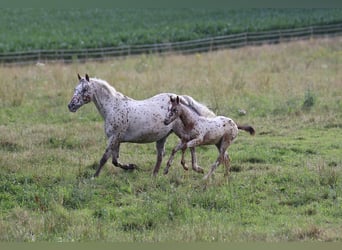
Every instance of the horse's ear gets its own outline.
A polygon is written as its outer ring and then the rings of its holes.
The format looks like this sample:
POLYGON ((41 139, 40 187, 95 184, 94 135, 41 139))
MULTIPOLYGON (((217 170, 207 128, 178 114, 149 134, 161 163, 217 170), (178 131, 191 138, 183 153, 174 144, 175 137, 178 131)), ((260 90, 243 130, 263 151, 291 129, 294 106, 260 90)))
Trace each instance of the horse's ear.
POLYGON ((173 96, 170 95, 170 99, 171 103, 175 102, 175 98, 174 100, 173 96))
POLYGON ((81 80, 81 77, 78 72, 77 77, 78 75, 78 80, 81 80))
POLYGON ((86 73, 85 77, 88 82, 89 82, 89 75, 87 74, 86 73))
POLYGON ((178 95, 176 99, 177 104, 181 103, 180 102, 180 99, 178 95))

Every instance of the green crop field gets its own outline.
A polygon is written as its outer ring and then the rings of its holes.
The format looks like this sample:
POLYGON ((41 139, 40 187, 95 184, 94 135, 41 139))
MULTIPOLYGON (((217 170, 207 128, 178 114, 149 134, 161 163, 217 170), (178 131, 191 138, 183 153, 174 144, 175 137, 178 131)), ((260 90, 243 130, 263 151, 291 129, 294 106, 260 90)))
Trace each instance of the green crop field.
MULTIPOLYGON (((70 242, 74 241, 153 242, 177 241, 182 242, 309 241, 341 241, 342 219, 342 84, 342 45, 340 36, 335 38, 219 51, 204 54, 159 56, 145 55, 122 59, 113 59, 103 63, 33 65, 17 67, 0 67, 0 241, 37 241, 70 242), (136 163, 141 169, 131 172, 116 169, 108 161, 98 179, 91 179, 106 145, 102 119, 93 104, 88 104, 75 113, 69 113, 67 106, 77 82, 77 73, 86 74, 107 80, 119 91, 136 99, 143 99, 161 92, 172 92, 189 95, 209 106, 218 114, 228 116, 238 122, 252 124, 257 134, 253 137, 241 131, 237 140, 229 149, 233 171, 228 180, 223 177, 223 167, 218 167, 214 177, 207 182, 202 180, 203 175, 182 169, 178 154, 168 175, 164 176, 161 171, 155 179, 151 176, 156 157, 154 144, 121 144, 120 161, 136 163), (239 108, 246 110, 247 115, 240 115, 239 108)), ((218 155, 214 145, 197 149, 199 164, 207 171, 218 155)), ((178 139, 171 134, 166 144, 166 158, 178 139)))
POLYGON ((1 9, 0 22, 0 53, 4 53, 18 51, 91 48, 170 42, 182 41, 249 31, 261 31, 277 29, 301 27, 311 25, 328 24, 342 21, 342 9, 211 9, 207 10, 201 9, 92 9, 88 10, 66 9, 1 9))

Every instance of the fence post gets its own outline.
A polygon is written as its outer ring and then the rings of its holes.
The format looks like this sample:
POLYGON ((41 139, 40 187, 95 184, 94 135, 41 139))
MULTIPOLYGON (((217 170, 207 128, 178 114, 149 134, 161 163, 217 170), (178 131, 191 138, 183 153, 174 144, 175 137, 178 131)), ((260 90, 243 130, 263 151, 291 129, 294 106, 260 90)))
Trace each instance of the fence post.
POLYGON ((248 46, 248 31, 246 31, 245 34, 245 46, 248 46))

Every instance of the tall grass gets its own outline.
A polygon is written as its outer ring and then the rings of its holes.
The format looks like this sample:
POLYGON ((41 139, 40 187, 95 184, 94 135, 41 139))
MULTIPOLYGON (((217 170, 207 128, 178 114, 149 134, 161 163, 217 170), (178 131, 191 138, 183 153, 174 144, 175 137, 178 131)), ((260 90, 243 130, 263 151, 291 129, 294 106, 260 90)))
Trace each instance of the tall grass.
MULTIPOLYGON (((0 212, 0 240, 5 241, 112 241, 116 242, 209 241, 341 241, 341 161, 342 91, 341 84, 341 38, 312 40, 191 55, 173 55, 163 56, 147 55, 118 59, 102 63, 36 65, 20 67, 0 67, 0 212), (133 98, 144 99, 160 92, 172 92, 190 95, 212 108, 216 113, 228 116, 238 122, 252 124, 257 132, 254 138, 242 132, 229 150, 233 170, 228 181, 223 177, 223 168, 218 168, 213 179, 204 183, 202 176, 192 171, 184 172, 179 163, 180 155, 176 157, 173 167, 167 177, 160 173, 155 179, 150 176, 156 157, 154 144, 121 144, 120 161, 137 163, 141 169, 134 172, 126 172, 115 168, 108 162, 98 179, 91 179, 106 145, 102 121, 93 104, 88 104, 75 113, 69 113, 67 106, 77 82, 77 73, 84 74, 105 79, 119 91, 133 98), (240 109, 246 110, 243 116, 240 109)), ((207 171, 217 155, 215 147, 204 147, 197 150, 199 164, 207 171)), ((166 158, 177 140, 173 134, 166 143, 166 158)))

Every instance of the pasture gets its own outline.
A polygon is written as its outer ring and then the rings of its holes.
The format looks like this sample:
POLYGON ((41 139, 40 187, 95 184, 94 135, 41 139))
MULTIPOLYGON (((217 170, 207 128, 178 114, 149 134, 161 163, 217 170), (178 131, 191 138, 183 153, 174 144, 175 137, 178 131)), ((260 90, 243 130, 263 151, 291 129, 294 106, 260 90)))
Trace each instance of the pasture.
MULTIPOLYGON (((83 241, 138 242, 155 242, 176 241, 180 242, 305 241, 341 241, 342 218, 342 38, 311 40, 190 55, 147 55, 80 64, 50 64, 0 68, 0 241, 41 241, 64 242, 83 241), (108 161, 98 178, 91 179, 106 146, 102 119, 93 104, 88 104, 75 113, 70 113, 67 107, 77 82, 77 72, 106 80, 122 93, 136 99, 144 99, 161 92, 170 92, 189 95, 204 103, 218 114, 227 116, 239 123, 252 125, 256 131, 255 137, 241 131, 230 149, 232 171, 228 180, 223 177, 223 166, 218 167, 213 178, 203 182, 203 176, 191 170, 185 172, 180 164, 180 154, 177 154, 168 175, 163 175, 163 167, 178 139, 173 134, 168 138, 162 167, 157 177, 151 177, 156 156, 154 144, 121 144, 120 161, 126 163, 137 163, 139 170, 128 172, 115 168, 108 161)), ((206 173, 218 154, 215 147, 197 148, 198 161, 206 173)), ((186 158, 190 162, 189 151, 186 158)))
POLYGON ((201 9, 197 8, 189 9, 159 9, 155 8, 137 9, 62 9, 50 9, 19 8, 15 9, 1 9, 0 22, 7 25, 0 25, 0 53, 39 50, 102 48, 106 47, 149 44, 185 41, 209 37, 226 35, 247 32, 257 32, 269 30, 296 28, 314 25, 329 24, 341 22, 342 10, 338 8, 310 9, 301 8, 297 9, 258 9, 201 9))

